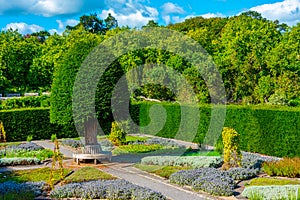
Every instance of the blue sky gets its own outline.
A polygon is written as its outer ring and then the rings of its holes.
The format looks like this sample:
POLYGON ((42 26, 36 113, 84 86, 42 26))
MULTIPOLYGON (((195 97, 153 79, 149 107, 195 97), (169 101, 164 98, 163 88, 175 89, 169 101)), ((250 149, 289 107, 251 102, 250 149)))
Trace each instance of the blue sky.
POLYGON ((123 26, 127 25, 131 27, 140 27, 146 24, 150 20, 154 20, 158 22, 162 25, 184 21, 186 19, 195 16, 212 17, 219 16, 223 17, 237 15, 244 11, 252 10, 260 12, 266 18, 273 20, 277 19, 281 22, 286 23, 290 25, 294 25, 300 22, 300 0, 0 0, 0 30, 6 30, 9 28, 18 29, 21 34, 36 32, 42 30, 46 30, 52 32, 62 33, 67 25, 73 25, 77 24, 80 16, 84 14, 97 13, 103 20, 110 13, 117 18, 119 25, 123 26))

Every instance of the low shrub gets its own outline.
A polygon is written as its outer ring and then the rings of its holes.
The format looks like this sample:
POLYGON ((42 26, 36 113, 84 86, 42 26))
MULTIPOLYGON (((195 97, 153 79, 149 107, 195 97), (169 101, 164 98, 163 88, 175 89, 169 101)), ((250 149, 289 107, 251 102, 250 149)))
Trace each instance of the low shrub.
POLYGON ((40 160, 45 160, 52 157, 53 155, 53 151, 48 149, 36 150, 29 151, 25 150, 15 150, 11 149, 7 150, 3 149, 0 152, 0 159, 1 157, 12 158, 36 158, 40 160))
MULTIPOLYGON (((0 196, 4 196, 8 194, 29 194, 29 195, 33 194, 33 196, 39 196, 43 194, 44 193, 43 189, 45 188, 46 184, 45 182, 34 182, 18 183, 11 181, 6 182, 0 183, 0 196)), ((24 199, 24 198, 25 197, 21 198, 24 199)))
POLYGON ((56 138, 57 140, 57 135, 56 134, 52 134, 50 140, 52 141, 50 142, 55 142, 56 138))
POLYGON ((284 159, 277 161, 265 162, 263 165, 263 171, 266 173, 271 176, 280 176, 294 178, 300 178, 300 158, 284 158, 284 159))
POLYGON ((110 180, 106 181, 94 181, 77 183, 73 183, 62 186, 56 186, 55 189, 50 192, 50 196, 54 198, 71 198, 76 197, 74 198, 93 199, 110 199, 108 200, 121 199, 127 200, 136 199, 140 200, 145 199, 163 200, 167 199, 162 194, 149 189, 138 186, 128 182, 124 180, 110 180))
POLYGON ((236 168, 231 168, 225 172, 230 176, 228 177, 230 177, 235 180, 248 180, 252 178, 256 177, 259 171, 258 169, 248 168, 243 168, 240 167, 236 168))
POLYGON ((78 140, 70 139, 64 139, 60 141, 63 145, 66 145, 74 148, 78 148, 83 146, 82 142, 78 140))
POLYGON ((40 160, 36 158, 0 158, 0 167, 12 166, 19 165, 37 165, 41 163, 41 160, 40 160))
POLYGON ((266 199, 283 200, 288 199, 292 200, 293 199, 298 200, 300 197, 300 185, 292 185, 276 186, 272 185, 274 186, 250 186, 246 187, 242 193, 242 197, 253 198, 254 200, 253 196, 260 197, 259 199, 266 199))
POLYGON ((38 145, 37 144, 32 142, 27 142, 29 143, 23 143, 16 145, 12 145, 7 147, 7 150, 16 151, 22 150, 27 151, 32 151, 43 150, 44 148, 42 146, 38 145))
POLYGON ((192 188, 197 191, 201 190, 211 194, 213 195, 222 196, 229 196, 233 195, 234 190, 235 186, 235 183, 233 179, 229 177, 217 170, 216 172, 205 174, 207 175, 197 178, 192 184, 192 188))
POLYGON ((180 171, 175 173, 170 176, 170 181, 171 183, 175 183, 181 185, 187 185, 192 186, 193 189, 197 191, 200 190, 207 192, 214 195, 223 196, 229 196, 233 194, 233 189, 234 191, 235 184, 234 180, 230 177, 228 175, 225 171, 223 171, 213 168, 200 168, 202 169, 190 170, 180 171))
POLYGON ((276 161, 280 160, 281 158, 276 157, 264 156, 258 154, 246 152, 242 152, 242 163, 241 163, 243 168, 247 168, 260 169, 262 166, 263 162, 267 162, 276 161))
POLYGON ((118 146, 126 143, 126 132, 121 128, 123 128, 121 122, 120 124, 116 122, 112 122, 112 126, 111 131, 109 135, 109 139, 114 145, 118 146))
POLYGON ((148 156, 143 158, 142 157, 141 164, 148 165, 170 166, 186 166, 194 168, 211 167, 218 167, 222 165, 222 158, 218 156, 182 156, 184 157, 176 156, 148 156))
POLYGON ((26 139, 27 142, 31 142, 33 139, 33 135, 28 135, 26 139))
POLYGON ((105 139, 100 141, 99 140, 99 144, 100 144, 103 151, 112 151, 114 149, 114 145, 109 140, 105 139))

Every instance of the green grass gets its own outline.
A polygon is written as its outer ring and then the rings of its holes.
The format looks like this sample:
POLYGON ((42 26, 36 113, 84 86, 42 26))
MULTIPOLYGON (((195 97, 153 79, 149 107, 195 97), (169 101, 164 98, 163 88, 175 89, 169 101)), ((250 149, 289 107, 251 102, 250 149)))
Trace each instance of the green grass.
POLYGON ((134 142, 139 141, 143 142, 147 140, 149 138, 145 137, 135 136, 131 135, 127 135, 126 138, 126 142, 134 142))
MULTIPOLYGON (((35 157, 41 160, 44 160, 52 157, 53 155, 53 151, 48 149, 42 149, 44 150, 31 151, 27 151, 23 150, 19 151, 7 151, 6 154, 6 158, 17 158, 15 157, 24 158, 33 158, 35 157)), ((0 154, 0 158, 2 158, 4 157, 3 153, 1 156, 0 154)))
POLYGON ((221 154, 219 152, 215 151, 199 151, 195 152, 191 151, 188 151, 184 153, 183 156, 221 156, 221 154))
MULTIPOLYGON (((0 176, 0 182, 13 181, 20 182, 18 183, 25 182, 35 182, 42 181, 49 182, 50 177, 50 173, 51 169, 47 167, 43 168, 28 170, 21 170, 10 172, 1 173, 0 176)), ((54 182, 59 181, 60 177, 60 170, 55 170, 54 173, 54 182)), ((71 172, 73 170, 68 169, 64 169, 64 176, 65 176, 71 172)))
POLYGON ((145 171, 149 173, 152 173, 157 175, 168 179, 170 176, 172 174, 178 171, 183 170, 187 170, 192 168, 188 167, 172 166, 166 166, 148 165, 137 164, 133 166, 143 171, 145 171))
POLYGON ((300 180, 285 179, 271 178, 267 178, 261 177, 263 178, 256 178, 251 180, 247 186, 257 186, 274 185, 300 185, 300 180))
POLYGON ((84 167, 76 171, 69 176, 64 179, 63 183, 65 184, 69 183, 82 182, 94 180, 110 180, 115 179, 117 178, 113 176, 96 168, 92 167, 84 167))
POLYGON ((121 154, 134 153, 147 153, 155 151, 164 149, 164 146, 156 144, 151 145, 139 144, 131 144, 127 145, 122 145, 117 147, 117 148, 113 150, 113 154, 117 155, 121 154))

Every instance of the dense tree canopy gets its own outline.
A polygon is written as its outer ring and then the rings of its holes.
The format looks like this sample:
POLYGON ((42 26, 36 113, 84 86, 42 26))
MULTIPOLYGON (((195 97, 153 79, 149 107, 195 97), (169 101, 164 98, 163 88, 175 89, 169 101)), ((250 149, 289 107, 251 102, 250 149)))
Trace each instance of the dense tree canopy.
MULTIPOLYGON (((209 18, 195 17, 180 23, 168 25, 167 28, 181 32, 197 41, 212 57, 222 75, 226 90, 228 102, 233 103, 249 103, 254 104, 261 103, 280 104, 296 106, 300 103, 299 71, 300 67, 300 24, 290 27, 277 21, 271 21, 263 18, 259 13, 251 11, 238 16, 223 18, 209 18)), ((54 96, 62 89, 53 86, 57 83, 67 77, 69 81, 76 76, 70 75, 66 72, 65 77, 59 79, 57 75, 71 68, 75 72, 89 51, 106 39, 123 31, 132 30, 127 27, 119 27, 116 19, 110 14, 106 19, 101 19, 95 14, 81 16, 78 26, 70 27, 61 35, 51 35, 46 31, 31 34, 23 35, 11 30, 0 32, 0 93, 23 92, 53 91, 53 98, 67 98, 69 102, 72 89, 67 89, 63 92, 65 97, 54 96)), ((168 66, 183 74, 193 87, 199 102, 206 103, 210 102, 209 94, 206 85, 201 77, 186 60, 175 54, 157 49, 141 49, 121 56, 118 60, 118 65, 126 72, 138 66, 144 65, 144 69, 137 74, 127 78, 135 79, 144 76, 147 69, 155 68, 154 63, 158 66, 168 66)), ((150 84, 137 89, 131 97, 136 98, 142 96, 161 100, 174 101, 178 100, 172 92, 163 86, 150 84)), ((163 72, 153 70, 152 74, 147 75, 147 79, 166 78, 163 72), (155 76, 159 73, 163 76, 155 76)), ((160 26, 154 21, 149 21, 142 29, 160 26)), ((69 109, 67 105, 62 104, 61 108, 69 109)), ((54 121, 61 119, 57 117, 54 121)))

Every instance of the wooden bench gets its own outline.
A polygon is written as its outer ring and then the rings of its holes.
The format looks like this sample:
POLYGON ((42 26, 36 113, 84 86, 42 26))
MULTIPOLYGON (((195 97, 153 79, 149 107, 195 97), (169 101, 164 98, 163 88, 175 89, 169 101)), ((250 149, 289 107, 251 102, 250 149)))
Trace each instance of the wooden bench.
POLYGON ((79 161, 82 160, 94 160, 94 161, 95 166, 98 162, 98 161, 105 160, 109 160, 107 161, 111 162, 111 158, 112 156, 111 152, 101 152, 103 153, 95 154, 73 154, 73 158, 75 162, 79 165, 79 161))

